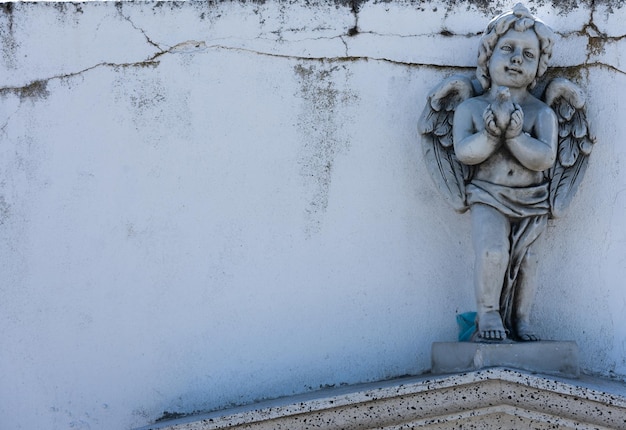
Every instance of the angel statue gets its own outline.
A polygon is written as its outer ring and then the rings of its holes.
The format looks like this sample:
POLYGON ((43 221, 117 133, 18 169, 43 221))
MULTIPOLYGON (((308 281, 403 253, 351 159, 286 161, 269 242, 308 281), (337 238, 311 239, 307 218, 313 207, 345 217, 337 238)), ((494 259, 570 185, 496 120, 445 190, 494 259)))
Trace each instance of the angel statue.
POLYGON ((532 91, 546 71, 554 43, 553 31, 534 16, 520 3, 511 10, 493 19, 480 39, 476 79, 460 76, 445 79, 430 94, 419 123, 426 163, 435 184, 458 212, 471 211, 472 241, 475 255, 474 284, 477 305, 475 341, 490 342, 540 340, 530 324, 530 312, 536 287, 537 256, 533 251, 536 241, 546 227, 548 218, 561 216, 572 198, 585 171, 594 140, 588 129, 583 91, 568 79, 556 78, 547 85, 541 100, 532 91))

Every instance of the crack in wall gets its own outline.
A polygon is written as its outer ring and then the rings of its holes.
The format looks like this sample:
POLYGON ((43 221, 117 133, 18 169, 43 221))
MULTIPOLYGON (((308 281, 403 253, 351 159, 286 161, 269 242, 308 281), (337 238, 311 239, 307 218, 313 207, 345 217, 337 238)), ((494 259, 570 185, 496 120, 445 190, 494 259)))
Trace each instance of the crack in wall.
POLYGON ((7 116, 5 121, 0 128, 0 132, 5 135, 6 135, 6 129, 8 125, 12 119, 14 115, 16 115, 19 111, 19 106, 18 108, 8 115, 7 116))
POLYGON ((602 36, 606 37, 606 34, 602 35, 594 21, 594 15, 596 8, 595 0, 592 0, 591 6, 589 12, 589 21, 582 29, 580 33, 582 37, 587 37, 587 53, 585 62, 588 63, 590 60, 592 55, 601 53, 604 49, 604 43, 602 39, 602 36))
MULTIPOLYGON (((351 56, 347 55, 343 56, 300 56, 272 53, 245 48, 222 45, 208 45, 201 41, 186 41, 175 45, 168 49, 159 52, 144 61, 120 63, 108 62, 102 62, 78 71, 34 80, 24 86, 0 87, 0 95, 11 93, 15 94, 22 99, 27 98, 42 98, 47 96, 47 83, 53 80, 59 80, 72 78, 101 67, 116 68, 147 67, 157 67, 160 63, 159 59, 163 56, 168 54, 187 53, 195 51, 203 51, 209 49, 234 51, 275 58, 299 61, 336 62, 377 61, 395 65, 413 68, 425 68, 445 70, 472 70, 475 66, 461 66, 432 63, 420 63, 395 60, 383 57, 363 56, 351 56)), ((590 61, 580 65, 552 67, 563 70, 574 69, 603 68, 625 76, 625 71, 613 65, 598 61, 590 61)), ((346 51, 348 46, 346 42, 346 51)))
POLYGON ((162 50, 146 60, 135 62, 118 63, 112 62, 102 62, 75 72, 56 75, 46 78, 36 79, 23 86, 15 87, 0 87, 0 96, 10 93, 17 95, 20 99, 29 98, 45 98, 48 94, 47 86, 50 81, 68 79, 72 78, 102 67, 106 67, 115 69, 122 68, 145 67, 157 67, 160 63, 158 59, 162 56, 168 54, 188 53, 195 51, 203 51, 206 47, 206 43, 199 41, 186 41, 177 44, 166 50, 162 50))
POLYGON ((121 11, 121 9, 118 9, 119 13, 123 19, 129 22, 134 29, 140 31, 145 38, 148 43, 158 49, 161 53, 165 52, 165 51, 159 44, 155 42, 150 38, 146 32, 146 31, 139 27, 133 22, 129 16, 124 15, 121 11))
MULTIPOLYGON (((431 63, 422 63, 402 61, 383 57, 363 56, 353 56, 349 55, 343 56, 298 56, 272 53, 239 47, 235 47, 224 45, 207 45, 206 49, 213 49, 237 51, 258 55, 300 61, 304 61, 308 60, 315 61, 344 62, 365 61, 377 61, 402 66, 417 68, 448 69, 457 69, 461 70, 474 69, 476 65, 460 66, 431 63)), ((585 68, 590 66, 597 67, 605 67, 618 73, 626 75, 626 71, 620 69, 613 65, 597 61, 578 65, 558 67, 561 69, 572 69, 585 68)))
MULTIPOLYGON (((305 38, 290 42, 339 39, 345 47, 345 56, 299 56, 273 53, 247 48, 230 46, 219 44, 208 45, 203 41, 185 41, 165 49, 151 38, 145 30, 135 24, 131 18, 123 13, 123 5, 119 2, 116 7, 120 16, 145 37, 147 43, 159 51, 143 61, 123 63, 103 62, 79 71, 34 80, 22 87, 0 87, 0 96, 11 92, 22 98, 41 98, 47 96, 47 84, 50 80, 71 78, 101 67, 121 68, 132 67, 156 67, 159 63, 158 59, 166 54, 199 51, 211 49, 235 51, 277 58, 301 61, 320 61, 341 62, 364 61, 378 61, 396 65, 417 68, 422 67, 451 70, 468 70, 474 66, 458 66, 429 63, 421 63, 401 61, 383 57, 363 56, 353 56, 349 54, 349 38, 356 37, 360 34, 367 34, 385 37, 393 37, 406 38, 427 36, 433 34, 418 34, 404 35, 390 33, 386 34, 370 31, 362 31, 358 28, 360 7, 364 2, 360 0, 351 0, 348 4, 354 17, 354 26, 345 34, 329 37, 305 38)), ((596 0, 590 2, 589 20, 581 30, 564 33, 555 32, 565 38, 574 35, 578 35, 587 38, 587 51, 585 63, 559 69, 575 69, 595 67, 604 68, 620 74, 626 74, 626 72, 613 65, 598 61, 591 61, 592 56, 601 54, 608 43, 615 43, 626 39, 626 34, 618 36, 609 36, 601 31, 594 21, 594 16, 596 12, 596 0)), ((439 36, 465 38, 477 36, 481 33, 457 34, 443 28, 439 36)), ((12 18, 12 7, 4 6, 5 14, 12 18)), ((268 38, 256 38, 262 40, 276 40, 268 38)))
MULTIPOLYGON (((78 76, 101 67, 121 68, 134 67, 155 67, 159 61, 147 60, 145 61, 130 63, 120 63, 102 62, 79 71, 63 74, 56 75, 46 78, 38 79, 20 87, 0 87, 0 95, 4 95, 10 93, 17 95, 20 99, 29 98, 45 98, 48 94, 47 86, 50 81, 68 79, 78 76)), ((156 55, 162 55, 160 53, 156 55)))
POLYGON ((344 37, 345 36, 339 36, 339 37, 345 48, 345 52, 344 56, 347 57, 349 56, 349 47, 347 42, 344 37))

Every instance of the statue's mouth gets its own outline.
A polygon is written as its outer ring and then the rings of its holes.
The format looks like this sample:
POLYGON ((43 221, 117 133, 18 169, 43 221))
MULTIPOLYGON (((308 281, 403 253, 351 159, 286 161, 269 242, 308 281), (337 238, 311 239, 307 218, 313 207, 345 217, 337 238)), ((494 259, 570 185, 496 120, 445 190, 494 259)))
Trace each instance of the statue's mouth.
POLYGON ((506 66, 505 69, 506 72, 512 72, 517 74, 521 74, 522 72, 522 70, 518 68, 514 67, 510 67, 506 66))

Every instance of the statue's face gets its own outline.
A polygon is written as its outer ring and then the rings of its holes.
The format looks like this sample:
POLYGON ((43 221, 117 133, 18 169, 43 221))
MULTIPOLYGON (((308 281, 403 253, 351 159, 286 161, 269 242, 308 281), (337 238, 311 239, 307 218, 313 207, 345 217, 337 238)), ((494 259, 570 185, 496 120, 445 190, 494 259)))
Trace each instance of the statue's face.
POLYGON ((535 79, 537 72, 540 53, 539 42, 535 32, 531 29, 522 32, 511 29, 501 36, 494 48, 492 55, 489 62, 489 72, 492 82, 492 86, 504 86, 512 88, 527 88, 535 79))

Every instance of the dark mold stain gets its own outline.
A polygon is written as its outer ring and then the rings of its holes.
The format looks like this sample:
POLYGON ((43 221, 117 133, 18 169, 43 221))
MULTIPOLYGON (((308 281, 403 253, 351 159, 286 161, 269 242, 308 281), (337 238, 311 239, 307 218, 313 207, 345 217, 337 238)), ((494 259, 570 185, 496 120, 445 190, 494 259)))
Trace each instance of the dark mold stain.
POLYGON ((5 197, 1 195, 0 196, 0 225, 2 225, 6 222, 10 215, 10 205, 5 201, 5 197))
POLYGON ((18 96, 20 100, 29 99, 44 99, 49 95, 49 91, 47 89, 47 80, 37 80, 39 81, 34 81, 26 86, 14 88, 0 88, 0 95, 4 95, 8 93, 14 94, 18 96))
POLYGON ((0 36, 2 47, 2 53, 7 66, 10 68, 15 68, 15 55, 17 47, 17 43, 15 39, 14 30, 14 15, 15 7, 13 3, 2 3, 0 6, 4 15, 4 17, 0 19, 0 36))
POLYGON ((10 2, 6 3, 1 3, 0 6, 1 10, 2 8, 3 13, 9 15, 13 13, 14 9, 14 4, 10 2))
POLYGON ((39 80, 40 81, 35 81, 28 85, 20 89, 20 98, 43 98, 48 97, 49 93, 47 89, 47 81, 39 80))
POLYGON ((175 412, 164 411, 161 417, 157 418, 154 423, 158 423, 162 422, 176 419, 185 417, 191 414, 175 412))
POLYGON ((301 175, 307 196, 308 204, 305 209, 306 217, 306 231, 307 237, 321 229, 321 224, 329 202, 329 194, 336 156, 348 148, 350 144, 341 132, 342 124, 346 119, 337 114, 356 96, 351 93, 348 86, 341 84, 349 79, 349 70, 340 62, 322 62, 306 66, 302 64, 295 65, 294 70, 300 85, 299 97, 302 101, 298 124, 302 138, 299 162, 301 175))

